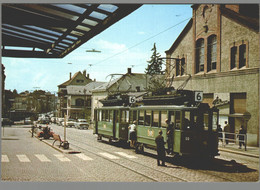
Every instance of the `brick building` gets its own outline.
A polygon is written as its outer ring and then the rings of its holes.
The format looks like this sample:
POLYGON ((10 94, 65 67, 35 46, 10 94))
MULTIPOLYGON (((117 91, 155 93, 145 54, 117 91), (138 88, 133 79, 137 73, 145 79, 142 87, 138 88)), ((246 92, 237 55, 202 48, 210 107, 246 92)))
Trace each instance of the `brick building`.
POLYGON ((202 4, 192 6, 193 12, 193 16, 169 50, 166 51, 167 63, 167 69, 166 76, 169 85, 174 77, 172 85, 177 88, 187 78, 189 74, 192 76, 185 89, 198 90, 204 91, 204 102, 212 104, 214 100, 219 99, 220 119, 220 124, 223 129, 225 120, 230 123, 232 133, 237 133, 241 125, 247 126, 248 144, 257 146, 259 143, 259 5, 250 4, 222 5, 215 4, 211 5, 202 4))

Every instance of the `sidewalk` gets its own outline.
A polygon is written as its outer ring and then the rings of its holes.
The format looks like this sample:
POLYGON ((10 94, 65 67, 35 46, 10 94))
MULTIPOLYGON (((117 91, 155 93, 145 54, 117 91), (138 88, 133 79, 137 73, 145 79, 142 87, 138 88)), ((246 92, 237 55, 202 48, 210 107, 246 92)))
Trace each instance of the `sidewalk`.
POLYGON ((219 142, 219 146, 218 147, 220 151, 230 152, 233 153, 249 156, 259 158, 259 147, 255 147, 249 146, 246 147, 246 151, 243 145, 241 149, 239 149, 239 145, 234 143, 230 143, 227 145, 223 145, 222 142, 219 142))

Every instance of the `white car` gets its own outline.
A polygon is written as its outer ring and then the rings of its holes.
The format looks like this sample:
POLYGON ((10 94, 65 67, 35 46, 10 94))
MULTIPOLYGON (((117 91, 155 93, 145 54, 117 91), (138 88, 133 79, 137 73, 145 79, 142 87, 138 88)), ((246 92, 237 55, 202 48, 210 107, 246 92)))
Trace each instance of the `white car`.
POLYGON ((80 129, 88 129, 89 128, 89 124, 86 119, 78 119, 76 123, 75 121, 75 128, 80 129))
MULTIPOLYGON (((66 122, 66 126, 69 127, 74 127, 75 125, 75 120, 73 119, 68 119, 66 122)), ((63 128, 65 124, 65 121, 63 121, 62 124, 63 128)))
POLYGON ((64 118, 57 118, 57 123, 58 125, 62 125, 62 123, 64 120, 64 118))

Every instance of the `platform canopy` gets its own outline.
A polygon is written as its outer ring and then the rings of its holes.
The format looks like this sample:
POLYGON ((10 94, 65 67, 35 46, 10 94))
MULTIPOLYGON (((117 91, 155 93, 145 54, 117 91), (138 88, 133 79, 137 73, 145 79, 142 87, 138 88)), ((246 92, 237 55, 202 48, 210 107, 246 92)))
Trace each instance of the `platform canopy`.
POLYGON ((141 6, 141 4, 2 4, 2 56, 5 57, 40 58, 62 58, 67 55, 78 47, 126 16, 133 12, 141 6))

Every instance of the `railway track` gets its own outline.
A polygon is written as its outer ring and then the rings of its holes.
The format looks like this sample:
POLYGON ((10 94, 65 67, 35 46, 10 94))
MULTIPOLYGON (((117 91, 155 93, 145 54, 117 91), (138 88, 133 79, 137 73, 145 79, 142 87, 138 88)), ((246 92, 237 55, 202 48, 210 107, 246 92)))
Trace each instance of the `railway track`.
MULTIPOLYGON (((188 177, 178 172, 173 172, 177 174, 173 174, 171 169, 157 168, 153 166, 149 166, 147 163, 143 164, 138 161, 124 157, 124 161, 123 163, 117 160, 113 160, 103 157, 102 158, 112 163, 120 166, 128 170, 146 178, 150 181, 154 181, 154 182, 158 181, 162 182, 162 178, 153 177, 156 176, 164 175, 163 178, 172 182, 176 181, 177 182, 181 182, 202 181, 206 182, 210 181, 225 182, 237 182, 237 179, 234 179, 230 173, 223 176, 223 172, 216 170, 191 169, 181 165, 179 166, 172 165, 173 170, 176 168, 183 170, 187 173, 188 177), (203 176, 206 178, 197 180, 192 178, 193 174, 195 176, 203 176), (139 170, 136 170, 130 165, 134 165, 139 170), (142 168, 146 171, 143 171, 139 168, 142 168)), ((97 156, 98 157, 102 157, 96 152, 106 152, 111 154, 111 152, 116 146, 107 145, 106 143, 102 143, 101 142, 102 146, 95 146, 96 140, 94 142, 93 137, 89 142, 78 140, 81 139, 86 139, 86 134, 86 133, 70 133, 71 138, 69 140, 71 146, 76 148, 83 152, 88 152, 97 156)), ((151 155, 154 155, 154 152, 147 149, 146 152, 151 152, 151 155)), ((87 135, 91 136, 93 134, 87 134, 87 135)), ((157 162, 155 160, 154 164, 157 162)))

